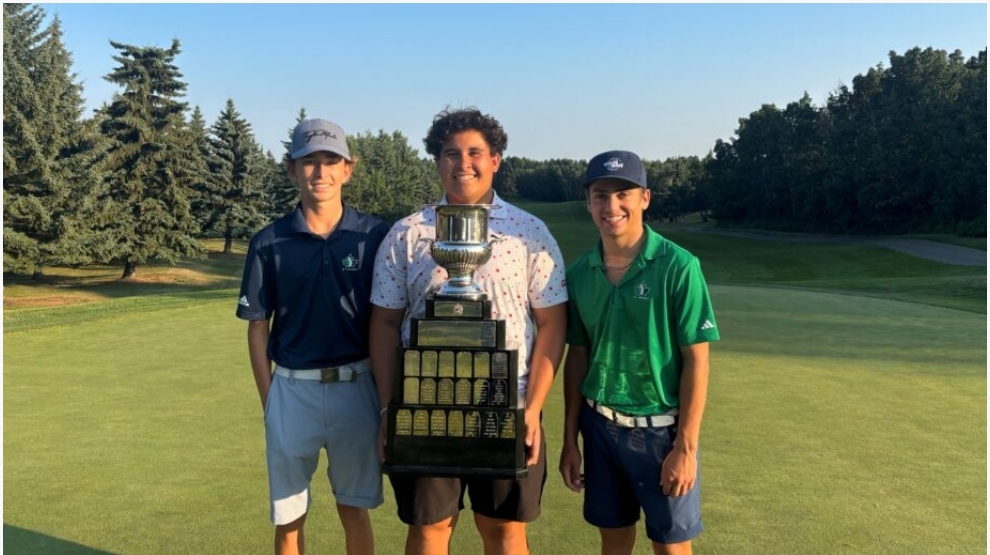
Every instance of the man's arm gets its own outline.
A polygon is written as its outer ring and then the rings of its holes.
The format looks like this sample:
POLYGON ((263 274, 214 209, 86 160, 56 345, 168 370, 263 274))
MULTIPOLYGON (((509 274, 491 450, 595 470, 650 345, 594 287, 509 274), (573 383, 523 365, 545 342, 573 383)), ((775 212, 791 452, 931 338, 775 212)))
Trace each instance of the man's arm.
POLYGON ((527 465, 534 465, 538 461, 540 445, 540 415, 546 398, 552 386, 555 374, 563 356, 567 321, 567 303, 559 304, 533 310, 534 320, 537 328, 528 377, 525 414, 526 432, 526 444, 530 448, 527 465))
POLYGON ((268 394, 272 381, 272 374, 271 361, 268 356, 267 349, 270 333, 270 324, 268 320, 251 320, 248 324, 248 345, 250 362, 263 409, 266 405, 268 394))
MULTIPOLYGON (((381 409, 387 408, 393 393, 393 384, 396 359, 396 349, 401 345, 401 328, 405 313, 405 309, 388 309, 373 304, 370 320, 369 345, 369 356, 378 394, 381 409)), ((385 459, 385 421, 383 417, 379 435, 379 454, 381 461, 385 459)))
POLYGON ((673 449, 663 463, 660 483, 665 494, 675 497, 683 495, 694 486, 697 476, 697 451, 702 419, 706 403, 709 374, 709 344, 705 342, 681 347, 682 363, 679 398, 678 429, 673 449))
POLYGON ((579 425, 579 418, 583 397, 579 389, 588 371, 589 352, 587 347, 581 346, 569 345, 564 364, 564 433, 559 468, 566 486, 573 491, 578 492, 584 487, 581 478, 582 457, 578 443, 579 425))

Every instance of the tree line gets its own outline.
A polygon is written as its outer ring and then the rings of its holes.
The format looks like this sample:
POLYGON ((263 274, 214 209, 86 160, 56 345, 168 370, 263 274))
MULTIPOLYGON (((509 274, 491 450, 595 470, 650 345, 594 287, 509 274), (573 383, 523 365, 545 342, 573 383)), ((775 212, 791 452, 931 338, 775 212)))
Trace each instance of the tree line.
MULTIPOLYGON (((3 224, 4 271, 41 275, 45 267, 97 263, 121 263, 125 279, 150 260, 169 262, 203 255, 202 237, 223 237, 225 249, 294 207, 298 194, 284 174, 284 155, 264 151, 231 98, 212 122, 184 100, 186 86, 175 60, 182 50, 177 39, 168 48, 135 46, 112 41, 115 66, 105 78, 120 89, 88 118, 57 17, 50 19, 39 4, 4 4, 4 79, 3 224)), ((709 154, 644 161, 653 198, 647 218, 674 221, 692 212, 726 225, 797 231, 843 233, 947 232, 975 236, 986 235, 986 49, 967 61, 960 52, 915 48, 901 55, 889 53, 890 67, 876 66, 830 95, 825 106, 815 107, 807 95, 781 109, 769 103, 741 120, 733 138, 717 141, 709 154)), ((441 189, 432 160, 420 156, 399 131, 348 135, 350 150, 360 161, 343 196, 359 209, 394 220, 439 197, 441 189)), ((553 202, 582 200, 585 160, 536 160, 508 155, 496 175, 495 188, 501 195, 553 202)), ((289 125, 283 145, 287 151, 292 129, 289 125)), ((306 119, 301 108, 295 121, 306 119)))

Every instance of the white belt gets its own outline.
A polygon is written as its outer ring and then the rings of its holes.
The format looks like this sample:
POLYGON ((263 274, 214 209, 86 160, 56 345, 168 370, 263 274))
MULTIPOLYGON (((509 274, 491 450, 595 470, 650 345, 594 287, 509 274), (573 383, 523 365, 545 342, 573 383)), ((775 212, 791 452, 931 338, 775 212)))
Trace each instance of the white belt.
POLYGON ((667 427, 675 424, 676 420, 675 418, 676 412, 662 415, 644 416, 636 416, 619 413, 590 399, 586 399, 587 404, 604 417, 612 421, 621 427, 634 428, 667 427))
POLYGON ((358 374, 366 372, 370 369, 370 359, 363 359, 363 360, 341 366, 301 370, 295 370, 276 365, 274 373, 287 378, 317 381, 321 383, 350 382, 356 381, 358 374))

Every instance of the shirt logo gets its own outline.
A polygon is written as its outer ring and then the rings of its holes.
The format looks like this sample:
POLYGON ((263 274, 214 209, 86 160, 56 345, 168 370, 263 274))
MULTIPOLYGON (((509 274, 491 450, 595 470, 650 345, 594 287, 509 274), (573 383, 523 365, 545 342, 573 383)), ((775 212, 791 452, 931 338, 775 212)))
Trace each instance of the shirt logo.
POLYGON ((642 281, 634 287, 634 297, 641 299, 648 299, 651 288, 643 281, 642 281))
POLYGON ((360 265, 360 261, 356 258, 349 254, 345 258, 341 260, 341 265, 344 270, 354 270, 358 269, 360 265))
POLYGON ((713 329, 716 327, 715 326, 710 320, 706 319, 704 323, 701 325, 700 329, 703 330, 708 330, 713 329))
POLYGON ((604 168, 610 172, 614 172, 622 170, 624 166, 623 162, 618 158, 614 157, 607 160, 604 164, 604 168))
POLYGON ((249 307, 250 305, 248 300, 246 296, 241 296, 239 300, 238 301, 238 305, 245 307, 249 307))

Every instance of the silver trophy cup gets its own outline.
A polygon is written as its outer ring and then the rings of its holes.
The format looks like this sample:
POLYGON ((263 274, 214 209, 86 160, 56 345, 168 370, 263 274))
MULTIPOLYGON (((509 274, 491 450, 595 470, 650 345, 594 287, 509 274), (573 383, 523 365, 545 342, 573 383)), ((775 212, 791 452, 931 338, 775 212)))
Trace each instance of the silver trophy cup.
POLYGON ((486 297, 484 291, 473 279, 474 271, 490 259, 493 245, 488 241, 488 216, 491 205, 484 204, 454 205, 435 205, 436 225, 436 239, 432 241, 431 252, 432 257, 437 264, 448 271, 448 279, 435 291, 435 296, 471 300, 478 300, 486 297))

